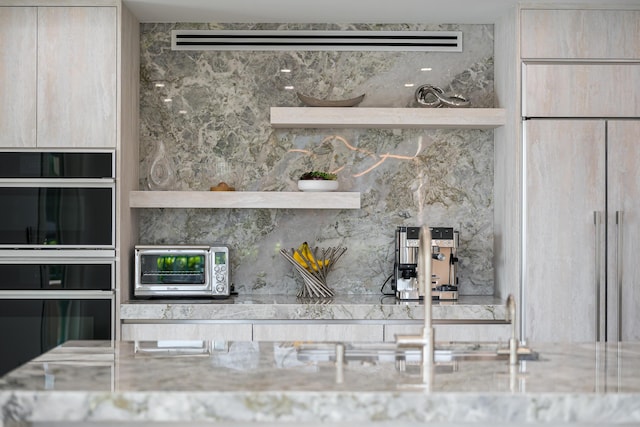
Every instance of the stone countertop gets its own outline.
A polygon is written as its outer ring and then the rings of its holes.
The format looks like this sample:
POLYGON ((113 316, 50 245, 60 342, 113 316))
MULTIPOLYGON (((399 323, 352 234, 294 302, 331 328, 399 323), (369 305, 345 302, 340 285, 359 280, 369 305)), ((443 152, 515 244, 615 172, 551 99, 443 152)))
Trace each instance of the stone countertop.
MULTIPOLYGON (((145 320, 316 320, 374 320, 378 321, 423 319, 424 309, 421 303, 416 301, 397 301, 394 296, 374 295, 343 295, 328 299, 305 299, 290 295, 238 295, 223 299, 185 300, 162 300, 158 299, 134 300, 121 304, 120 309, 121 319, 126 321, 145 320)), ((437 322, 446 320, 501 321, 505 319, 505 300, 491 296, 461 296, 457 301, 433 301, 433 319, 437 322)))
MULTIPOLYGON (((531 348, 539 353, 539 360, 521 361, 519 366, 511 367, 505 360, 438 362, 428 386, 423 383, 419 365, 406 353, 406 368, 401 370, 394 354, 361 352, 383 343, 344 343, 345 363, 335 364, 336 343, 246 342, 80 342, 60 346, 0 378, 0 425, 29 425, 36 422, 80 423, 84 426, 102 422, 114 424, 129 420, 128 425, 174 422, 168 425, 232 425, 249 422, 292 425, 341 423, 352 426, 404 426, 422 424, 436 425, 474 423, 482 425, 579 424, 597 425, 640 424, 640 343, 535 345, 531 348), (378 354, 368 359, 362 354, 378 354)), ((470 351, 491 350, 491 343, 480 349, 459 343, 455 348, 470 351)))

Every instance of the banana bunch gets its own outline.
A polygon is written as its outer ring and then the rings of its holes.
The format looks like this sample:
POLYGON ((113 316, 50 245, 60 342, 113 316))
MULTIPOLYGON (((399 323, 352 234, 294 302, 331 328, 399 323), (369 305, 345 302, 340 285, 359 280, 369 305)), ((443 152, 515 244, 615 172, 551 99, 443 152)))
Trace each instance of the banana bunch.
POLYGON ((298 249, 294 251, 293 256, 296 262, 309 271, 317 271, 329 265, 330 261, 326 259, 322 260, 316 260, 316 259, 307 242, 303 242, 298 249))

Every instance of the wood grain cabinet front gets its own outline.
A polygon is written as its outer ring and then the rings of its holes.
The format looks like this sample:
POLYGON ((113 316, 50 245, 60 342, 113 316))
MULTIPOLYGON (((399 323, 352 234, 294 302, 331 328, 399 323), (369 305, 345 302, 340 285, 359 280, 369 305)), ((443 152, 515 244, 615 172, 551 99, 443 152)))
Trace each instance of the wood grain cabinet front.
POLYGON ((521 58, 526 59, 564 59, 587 60, 627 60, 640 59, 640 10, 565 9, 522 9, 521 14, 521 58))
POLYGON ((335 323, 327 323, 317 322, 309 323, 299 322, 278 324, 268 323, 261 324, 256 322, 253 326, 253 339, 257 341, 374 341, 372 342, 382 341, 383 337, 383 324, 335 323))
POLYGON ((226 341, 252 341, 252 327, 251 323, 194 323, 128 323, 122 324, 121 333, 121 340, 144 341, 173 340, 193 340, 226 341))
POLYGON ((0 122, 3 130, 0 136, 0 148, 115 148, 117 141, 117 7, 72 7, 56 6, 52 7, 0 7, 0 122))
MULTIPOLYGON (((511 331, 509 324, 499 324, 465 323, 463 324, 440 324, 434 325, 434 338, 436 342, 508 342, 511 331)), ((414 335, 421 334, 423 326, 420 324, 389 324, 384 326, 384 342, 394 342, 397 335, 414 335)))
POLYGON ((37 36, 37 7, 0 7, 0 130, 0 147, 35 147, 36 141, 36 80, 37 64, 36 60, 37 36))

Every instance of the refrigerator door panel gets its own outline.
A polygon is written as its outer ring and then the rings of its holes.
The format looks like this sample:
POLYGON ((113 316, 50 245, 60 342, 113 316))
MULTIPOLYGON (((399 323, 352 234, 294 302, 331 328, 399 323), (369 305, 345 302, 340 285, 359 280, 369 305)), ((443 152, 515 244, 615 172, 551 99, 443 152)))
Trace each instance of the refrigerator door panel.
POLYGON ((604 264, 605 158, 605 122, 596 120, 526 120, 524 127, 525 154, 524 235, 524 263, 523 267, 525 339, 535 342, 565 342, 591 341, 604 334, 601 324, 602 308, 599 304, 604 291, 604 264))
POLYGON ((607 293, 607 341, 640 341, 640 335, 640 166, 640 120, 616 120, 607 122, 607 152, 608 160, 607 171, 608 191, 607 195, 608 201, 607 293))

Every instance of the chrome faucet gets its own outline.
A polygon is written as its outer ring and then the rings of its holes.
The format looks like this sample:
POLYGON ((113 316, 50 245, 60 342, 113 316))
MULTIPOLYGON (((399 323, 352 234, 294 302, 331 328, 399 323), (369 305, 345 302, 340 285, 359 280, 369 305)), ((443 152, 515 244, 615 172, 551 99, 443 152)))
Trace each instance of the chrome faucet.
POLYGON ((422 366, 423 382, 429 386, 433 375, 434 353, 434 335, 432 317, 431 278, 431 233, 428 226, 422 226, 420 232, 419 241, 417 273, 420 292, 424 297, 423 301, 424 309, 424 323, 423 330, 421 335, 396 335, 396 343, 398 347, 422 347, 422 366))
POLYGON ((509 294, 506 301, 507 317, 507 321, 511 322, 511 336, 509 340, 509 365, 518 365, 518 341, 516 335, 516 305, 514 296, 511 294, 509 294))

